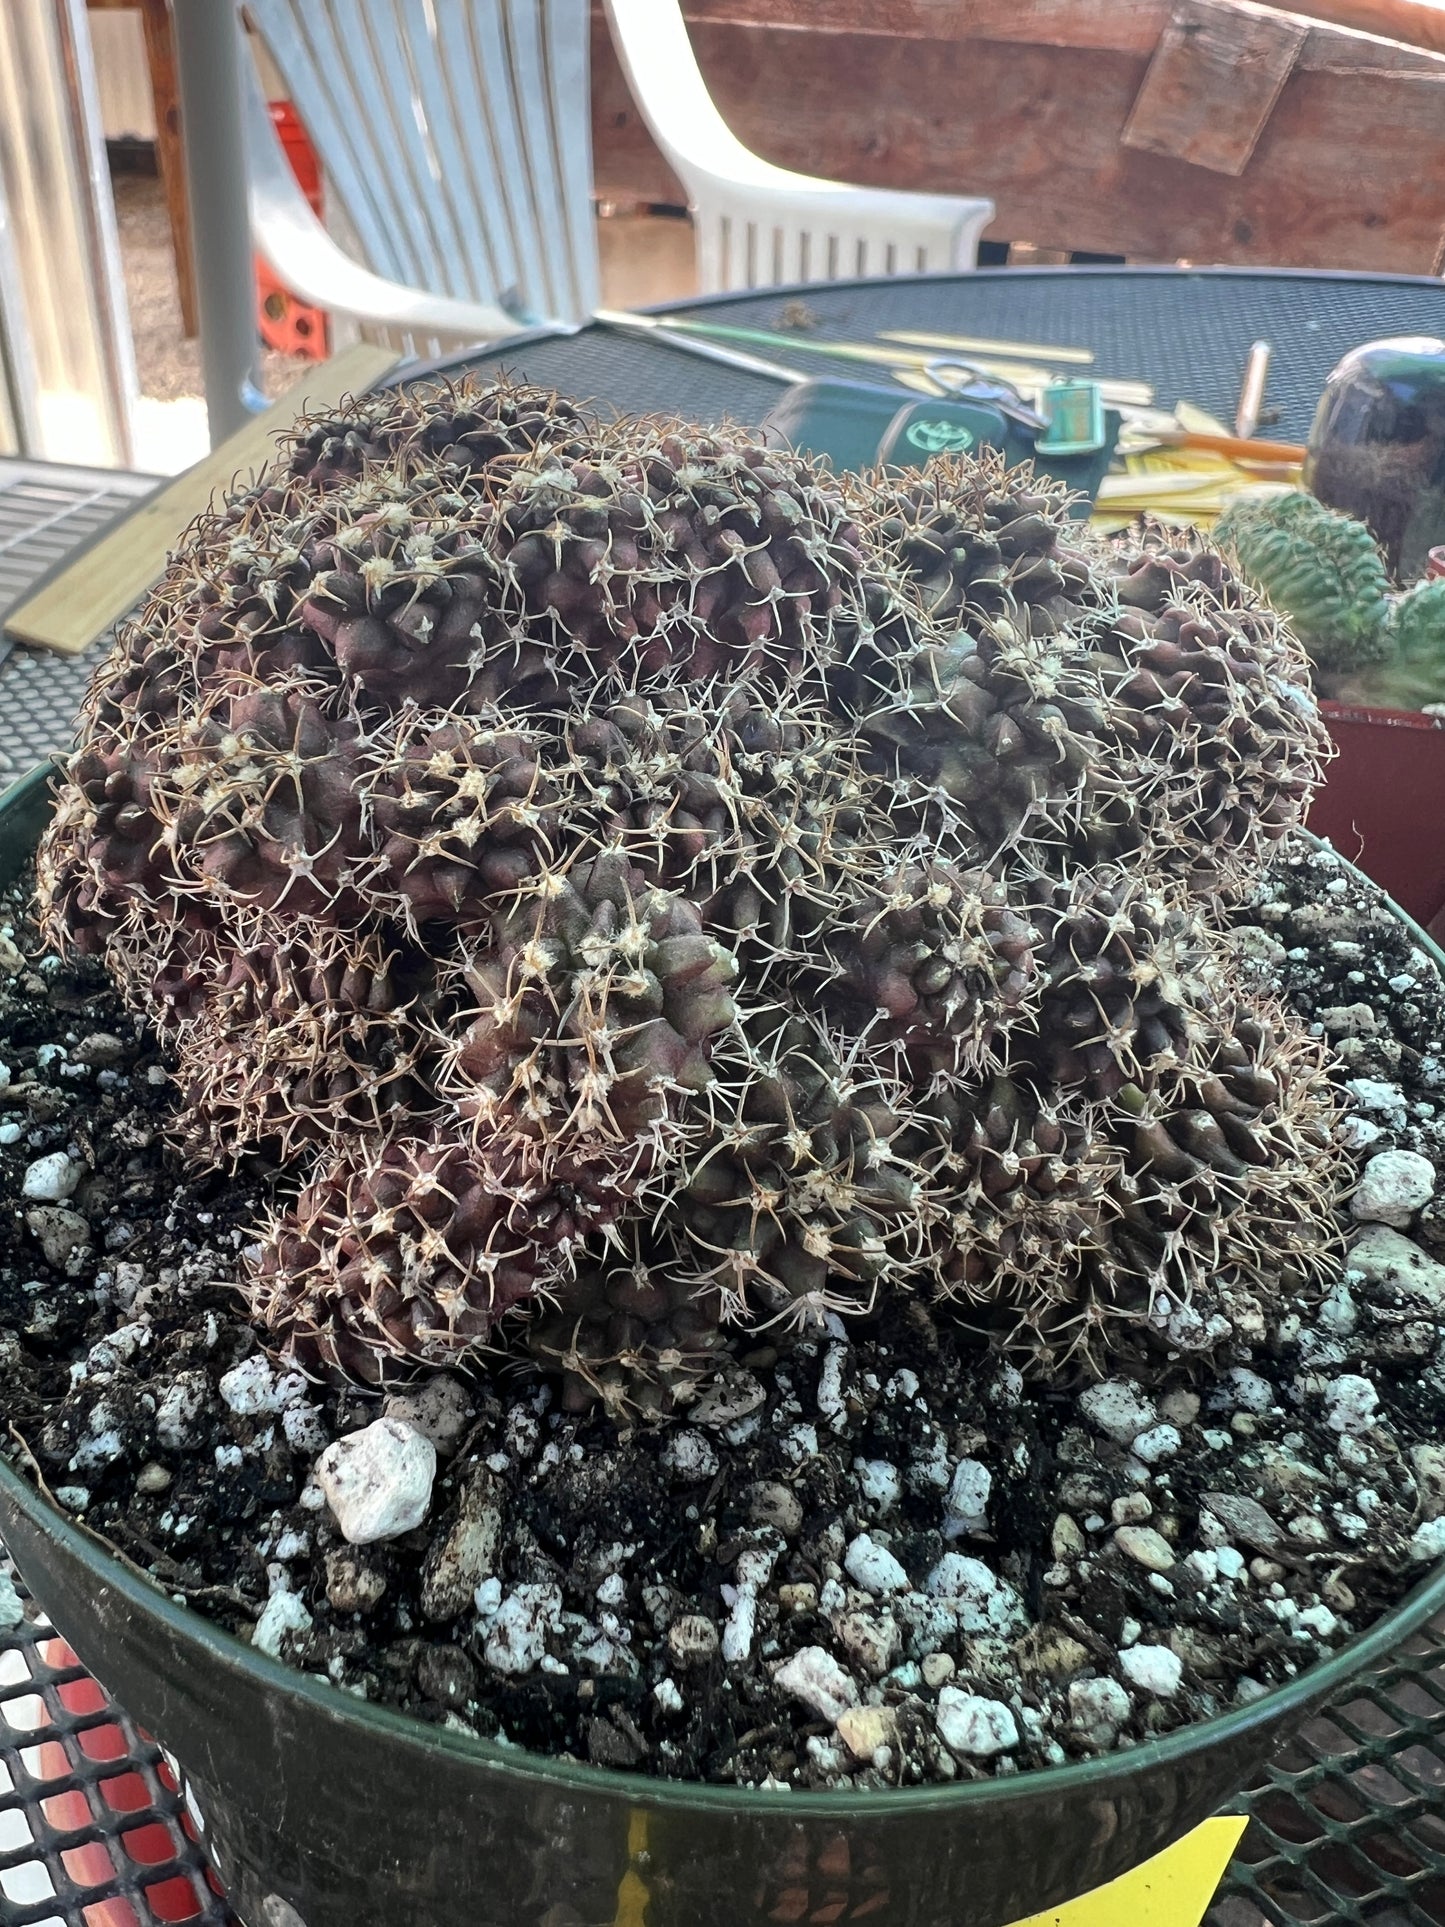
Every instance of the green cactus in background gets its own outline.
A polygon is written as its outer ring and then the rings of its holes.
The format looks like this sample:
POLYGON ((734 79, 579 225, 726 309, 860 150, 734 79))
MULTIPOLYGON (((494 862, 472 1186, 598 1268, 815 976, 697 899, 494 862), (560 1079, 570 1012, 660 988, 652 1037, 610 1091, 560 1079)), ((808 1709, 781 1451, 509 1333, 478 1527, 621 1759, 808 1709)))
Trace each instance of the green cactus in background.
POLYGON ((1325 507, 1310 495, 1296 491, 1240 502, 1225 511, 1215 528, 1215 539, 1249 580, 1289 620, 1318 670, 1351 671, 1389 658, 1395 646, 1390 624, 1389 577, 1371 534, 1363 524, 1325 507))
POLYGON ((1371 669, 1361 679, 1360 694, 1371 703, 1390 708, 1415 709, 1445 703, 1445 579, 1423 580, 1393 600, 1387 630, 1392 655, 1371 669))

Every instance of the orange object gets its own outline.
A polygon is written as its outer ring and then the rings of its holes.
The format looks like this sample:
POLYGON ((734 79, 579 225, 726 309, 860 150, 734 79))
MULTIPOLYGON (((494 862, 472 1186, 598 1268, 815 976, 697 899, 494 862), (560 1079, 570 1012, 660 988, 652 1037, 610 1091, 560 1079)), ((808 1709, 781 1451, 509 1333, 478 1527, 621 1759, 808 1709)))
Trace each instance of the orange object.
POLYGON ((1219 453, 1237 459, 1263 463, 1297 465, 1303 462, 1307 450, 1301 445, 1183 430, 1178 432, 1164 431, 1157 438, 1162 445, 1219 453))
MULTIPOLYGON (((259 332, 269 348, 319 361, 327 358, 329 351, 327 322, 324 312, 298 300, 277 278, 260 256, 255 259, 259 332)), ((274 101, 269 104, 272 120, 301 188, 319 217, 323 210, 320 164, 290 101, 274 101)))

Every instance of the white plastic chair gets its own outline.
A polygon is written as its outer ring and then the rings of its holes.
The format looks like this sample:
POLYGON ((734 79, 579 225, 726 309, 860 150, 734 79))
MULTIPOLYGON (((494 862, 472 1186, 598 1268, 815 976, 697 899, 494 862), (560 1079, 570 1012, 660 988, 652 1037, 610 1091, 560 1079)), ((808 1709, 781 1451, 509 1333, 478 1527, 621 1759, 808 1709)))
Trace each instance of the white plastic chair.
POLYGON ((325 172, 329 205, 338 205, 365 267, 323 227, 297 183, 275 129, 253 61, 245 61, 248 180, 254 242, 284 284, 307 303, 357 319, 416 353, 503 336, 537 321, 581 322, 598 303, 598 264, 592 205, 587 0, 246 0, 246 11, 276 66, 325 172))
POLYGON ((976 266, 979 238, 996 211, 989 199, 858 187, 802 175, 772 165, 748 150, 724 124, 699 71, 677 0, 604 0, 612 36, 635 102, 661 150, 687 191, 697 239, 699 278, 703 292, 938 269, 970 269, 976 266))
MULTIPOLYGON (((321 223, 297 183, 274 126, 254 62, 245 60, 248 181, 254 242, 283 283, 305 302, 358 320, 415 353, 494 338, 540 322, 581 323, 598 304, 598 257, 592 205, 588 0, 245 0, 246 12, 278 70, 326 174, 328 196, 362 259, 355 259, 321 223)), ((990 201, 850 187, 790 173, 753 156, 724 126, 697 69, 677 0, 606 0, 611 29, 639 108, 690 194, 696 221, 703 291, 940 267, 973 267, 979 233, 994 214, 990 201)))

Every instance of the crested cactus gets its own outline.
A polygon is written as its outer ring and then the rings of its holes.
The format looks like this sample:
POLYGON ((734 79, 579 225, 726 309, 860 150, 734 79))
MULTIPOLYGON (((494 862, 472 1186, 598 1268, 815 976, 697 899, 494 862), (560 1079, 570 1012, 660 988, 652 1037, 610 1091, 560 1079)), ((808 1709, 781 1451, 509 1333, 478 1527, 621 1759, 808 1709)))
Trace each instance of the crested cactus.
POLYGON ((541 391, 507 386, 376 397, 301 424, 260 481, 199 522, 94 684, 38 868, 47 931, 59 946, 99 956, 179 1057, 181 1155, 226 1164, 258 1152, 286 1169, 248 1290, 277 1350, 310 1373, 375 1385, 496 1349, 561 1375, 567 1401, 660 1411, 690 1399, 742 1330, 781 1345, 830 1316, 866 1316, 886 1291, 924 1294, 1034 1362, 1095 1364, 1120 1344, 1207 1351, 1284 1278, 1307 1284, 1328 1269, 1340 1168, 1322 1054, 1285 1015, 1245 1007, 1217 933, 1218 905, 1249 888, 1307 803, 1324 744, 1301 651, 1216 554, 1149 530, 1110 550, 1088 547, 1055 488, 990 460, 838 481, 803 458, 675 423, 597 423, 541 391))
POLYGON ((1217 541, 1250 580, 1265 592, 1276 608, 1290 620, 1315 664, 1324 671, 1354 670, 1388 655, 1389 579, 1382 558, 1366 526, 1327 507, 1305 492, 1296 491, 1238 502, 1221 517, 1215 531, 1217 541))

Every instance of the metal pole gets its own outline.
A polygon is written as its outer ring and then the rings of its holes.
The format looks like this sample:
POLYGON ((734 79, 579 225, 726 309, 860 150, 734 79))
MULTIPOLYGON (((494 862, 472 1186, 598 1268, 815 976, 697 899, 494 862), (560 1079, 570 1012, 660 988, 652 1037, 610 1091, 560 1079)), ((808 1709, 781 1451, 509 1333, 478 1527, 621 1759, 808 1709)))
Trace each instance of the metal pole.
POLYGON ((235 0, 174 0, 176 60, 199 309, 199 329, 211 443, 214 447, 240 427, 265 403, 259 387, 255 288, 248 218, 239 59, 246 57, 235 0))

